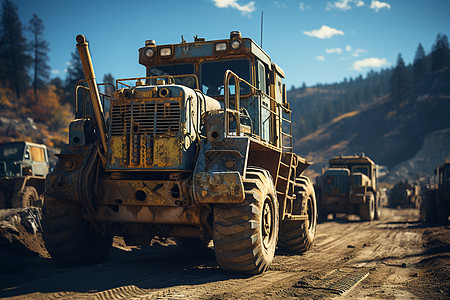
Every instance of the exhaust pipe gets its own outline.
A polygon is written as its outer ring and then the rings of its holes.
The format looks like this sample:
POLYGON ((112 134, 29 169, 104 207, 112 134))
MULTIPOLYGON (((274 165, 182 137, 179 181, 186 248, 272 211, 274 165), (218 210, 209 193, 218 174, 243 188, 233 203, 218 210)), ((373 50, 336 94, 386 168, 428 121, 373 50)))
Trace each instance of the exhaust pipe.
POLYGON ((78 44, 76 45, 79 52, 80 58, 85 76, 89 88, 91 100, 93 107, 95 116, 103 150, 103 153, 106 157, 107 153, 107 133, 106 126, 104 118, 103 110, 100 99, 98 88, 96 83, 95 76, 89 50, 88 45, 84 36, 79 34, 76 38, 78 44))

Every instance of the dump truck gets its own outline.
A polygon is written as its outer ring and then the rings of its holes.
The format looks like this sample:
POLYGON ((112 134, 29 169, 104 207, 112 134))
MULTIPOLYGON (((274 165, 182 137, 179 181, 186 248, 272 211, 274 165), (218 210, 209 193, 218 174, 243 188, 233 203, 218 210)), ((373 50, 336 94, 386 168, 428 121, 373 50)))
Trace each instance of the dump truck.
POLYGON ((377 165, 368 157, 364 155, 360 155, 344 156, 343 155, 330 158, 328 166, 321 176, 316 179, 316 188, 318 192, 318 206, 319 222, 325 222, 329 214, 333 214, 333 218, 338 213, 352 214, 359 215, 362 221, 371 221, 375 219, 379 219, 381 215, 381 196, 379 190, 378 184, 377 165))
POLYGON ((427 190, 423 193, 422 202, 420 208, 420 218, 427 223, 449 224, 450 208, 450 163, 447 162, 437 167, 434 171, 436 182, 429 185, 427 190))
POLYGON ((45 177, 46 177, 49 171, 49 162, 47 148, 45 145, 22 141, 16 142, 0 143, 0 208, 21 208, 34 206, 41 207, 43 199, 45 177))
POLYGON ((98 262, 106 258, 113 236, 122 236, 127 245, 148 246, 153 238, 197 239, 207 244, 212 240, 217 264, 226 271, 253 274, 264 272, 271 264, 276 248, 293 253, 304 253, 313 243, 316 229, 317 207, 312 181, 301 173, 311 164, 293 152, 291 113, 283 81, 284 73, 252 39, 242 37, 240 31, 233 31, 230 38, 210 41, 197 37, 191 42, 182 41, 177 44, 157 45, 154 40, 147 40, 139 52, 139 63, 146 67, 146 77, 117 79, 112 95, 102 94, 96 81, 85 36, 77 36, 77 45, 86 78, 77 88, 81 95, 75 99, 76 117, 69 126, 69 143, 62 150, 55 168, 47 177, 45 202, 43 212, 43 238, 53 260, 64 265, 78 265, 98 262), (105 100, 110 108, 108 112, 102 111, 105 100))
POLYGON ((421 193, 419 184, 410 183, 406 181, 401 181, 397 182, 389 192, 388 201, 388 206, 394 208, 399 208, 397 207, 406 208, 406 207, 413 208, 419 208, 421 200, 421 193))

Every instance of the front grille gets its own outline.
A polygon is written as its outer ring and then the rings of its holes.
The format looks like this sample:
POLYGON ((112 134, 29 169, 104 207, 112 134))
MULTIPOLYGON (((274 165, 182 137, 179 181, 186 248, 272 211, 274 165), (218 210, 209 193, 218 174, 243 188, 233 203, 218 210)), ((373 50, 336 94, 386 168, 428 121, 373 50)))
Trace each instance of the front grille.
POLYGON ((348 194, 350 187, 350 178, 349 171, 345 169, 330 169, 325 172, 323 186, 324 184, 324 192, 327 194, 348 194))
POLYGON ((113 103, 111 113, 111 135, 114 136, 124 135, 129 133, 153 135, 160 135, 168 133, 174 134, 179 132, 180 128, 180 106, 178 102, 175 101, 171 102, 162 103, 148 102, 134 102, 123 104, 119 104, 113 103))

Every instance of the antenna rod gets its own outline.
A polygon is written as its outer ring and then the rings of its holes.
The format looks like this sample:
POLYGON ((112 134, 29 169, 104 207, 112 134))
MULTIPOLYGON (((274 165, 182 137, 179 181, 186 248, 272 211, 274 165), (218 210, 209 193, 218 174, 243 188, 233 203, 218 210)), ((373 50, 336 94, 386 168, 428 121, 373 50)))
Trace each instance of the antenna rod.
POLYGON ((262 49, 263 37, 263 10, 261 13, 261 47, 262 49))

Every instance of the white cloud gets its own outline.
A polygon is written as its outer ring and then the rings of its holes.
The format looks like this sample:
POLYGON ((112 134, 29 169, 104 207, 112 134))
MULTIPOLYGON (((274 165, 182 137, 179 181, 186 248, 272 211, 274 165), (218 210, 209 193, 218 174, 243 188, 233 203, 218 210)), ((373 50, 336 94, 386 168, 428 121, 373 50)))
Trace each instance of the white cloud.
POLYGON ((280 3, 279 1, 275 1, 274 3, 277 8, 286 8, 286 4, 284 3, 280 3))
POLYGON ((337 0, 339 1, 331 2, 327 2, 326 8, 324 8, 328 11, 334 9, 345 11, 349 10, 353 7, 351 5, 353 4, 359 7, 364 5, 364 2, 361 0, 337 0))
POLYGON ((316 59, 320 61, 324 61, 325 59, 325 57, 320 55, 315 57, 317 58, 316 59))
POLYGON ((326 53, 331 54, 333 53, 340 54, 342 53, 342 49, 340 48, 330 48, 332 49, 327 49, 326 50, 325 49, 326 53))
POLYGON ((391 8, 390 4, 385 2, 381 2, 376 0, 372 0, 370 7, 370 8, 375 10, 377 13, 380 9, 385 8, 387 8, 389 11, 391 8))
POLYGON ((373 58, 366 58, 362 60, 356 61, 353 64, 353 69, 359 71, 360 71, 364 68, 377 68, 390 65, 391 64, 387 62, 386 58, 377 58, 371 57, 373 58))
POLYGON ((309 5, 305 5, 305 4, 304 2, 300 2, 299 5, 299 9, 303 11, 307 10, 311 10, 311 7, 309 5))
POLYGON ((51 74, 56 75, 60 74, 61 73, 60 70, 54 69, 52 69, 51 72, 51 74))
POLYGON ((249 15, 253 12, 255 11, 255 2, 253 1, 246 3, 248 4, 242 5, 238 3, 237 4, 237 0, 212 0, 215 4, 216 7, 221 8, 226 8, 230 7, 231 8, 236 9, 242 13, 244 15, 249 15))
POLYGON ((366 53, 367 51, 368 50, 360 49, 355 49, 352 54, 352 56, 357 57, 361 56, 360 55, 360 53, 366 53))
POLYGON ((303 31, 304 34, 308 36, 315 37, 322 39, 330 38, 335 35, 344 35, 344 32, 327 26, 326 25, 322 25, 321 29, 308 31, 303 31))
POLYGON ((350 52, 352 49, 353 48, 349 45, 347 45, 345 49, 346 49, 347 52, 350 52))

